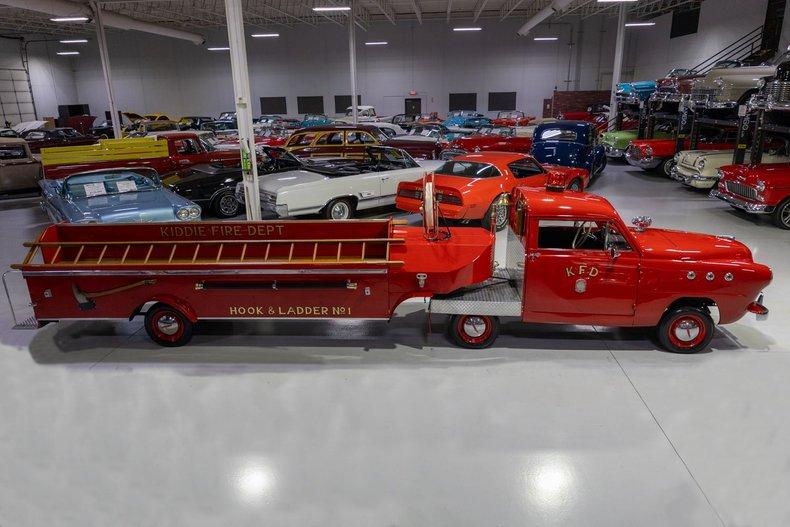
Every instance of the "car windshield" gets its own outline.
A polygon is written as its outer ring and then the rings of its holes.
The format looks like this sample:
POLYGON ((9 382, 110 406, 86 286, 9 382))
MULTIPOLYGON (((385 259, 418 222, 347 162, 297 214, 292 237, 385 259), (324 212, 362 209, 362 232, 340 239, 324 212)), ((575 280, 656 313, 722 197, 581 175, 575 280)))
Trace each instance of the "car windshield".
POLYGON ((0 137, 18 137, 18 135, 14 130, 8 129, 2 129, 4 130, 0 130, 0 137))
POLYGON ((143 172, 127 170, 104 173, 94 173, 74 175, 66 179, 64 186, 64 193, 74 199, 86 198, 154 190, 160 187, 153 177, 149 177, 150 172, 143 172))
POLYGON ((539 139, 545 141, 564 141, 573 142, 577 141, 577 132, 571 129, 551 128, 541 131, 539 139))
POLYGON ((496 177, 500 175, 498 169, 493 165, 486 163, 482 163, 467 161, 453 160, 445 162, 434 173, 438 175, 446 175, 470 178, 483 178, 496 177))
POLYGON ((56 130, 55 134, 64 137, 82 137, 82 135, 74 129, 70 128, 66 128, 62 129, 56 130))
POLYGON ((0 147, 0 160, 23 159, 27 159, 28 155, 23 145, 5 145, 0 147))
POLYGON ((506 118, 504 119, 513 118, 519 118, 523 116, 523 113, 519 111, 503 111, 498 113, 498 118, 506 118))
POLYGON ((408 131, 407 135, 416 136, 428 137, 433 138, 438 138, 440 135, 440 130, 435 127, 415 126, 408 131))
POLYGON ((404 150, 393 148, 385 148, 369 147, 366 153, 370 157, 376 162, 382 165, 386 165, 386 169, 395 169, 414 168, 420 165, 404 150))
POLYGON ((213 133, 202 133, 198 135, 198 140, 202 147, 208 152, 212 152, 216 150, 216 145, 218 141, 216 137, 213 133))

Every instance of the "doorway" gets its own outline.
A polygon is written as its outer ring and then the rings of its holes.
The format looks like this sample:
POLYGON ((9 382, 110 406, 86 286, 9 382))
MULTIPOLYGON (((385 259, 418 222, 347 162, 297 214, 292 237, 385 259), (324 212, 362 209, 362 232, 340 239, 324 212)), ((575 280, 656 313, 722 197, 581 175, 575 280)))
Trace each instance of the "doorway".
POLYGON ((418 115, 422 113, 421 104, 421 98, 405 98, 405 108, 404 113, 407 115, 418 115))

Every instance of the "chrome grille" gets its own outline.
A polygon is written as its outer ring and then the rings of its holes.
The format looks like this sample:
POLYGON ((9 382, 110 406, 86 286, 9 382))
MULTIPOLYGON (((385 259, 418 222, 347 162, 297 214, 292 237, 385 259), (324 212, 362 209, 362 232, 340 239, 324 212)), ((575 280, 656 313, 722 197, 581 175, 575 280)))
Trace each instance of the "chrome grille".
POLYGON ((714 99, 715 89, 710 89, 696 88, 691 91, 691 99, 694 101, 705 101, 709 99, 714 99))
POLYGON ((757 200, 757 191, 753 188, 742 183, 737 182, 733 181, 726 181, 726 187, 727 191, 733 194, 750 199, 757 200))
POLYGON ((782 81, 776 80, 768 84, 768 96, 772 101, 781 102, 785 102, 790 101, 790 81, 782 81))

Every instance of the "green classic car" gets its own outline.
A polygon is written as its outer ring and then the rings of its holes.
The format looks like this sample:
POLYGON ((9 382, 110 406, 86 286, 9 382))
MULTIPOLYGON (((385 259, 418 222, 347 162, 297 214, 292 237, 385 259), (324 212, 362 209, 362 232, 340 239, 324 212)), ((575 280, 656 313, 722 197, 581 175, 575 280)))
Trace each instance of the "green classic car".
MULTIPOLYGON (((610 131, 602 133, 601 141, 605 149, 606 156, 609 158, 623 158, 626 151, 631 141, 636 140, 639 132, 635 129, 633 130, 610 131)), ((658 139, 668 139, 674 137, 674 134, 670 131, 656 129, 653 138, 658 139)))

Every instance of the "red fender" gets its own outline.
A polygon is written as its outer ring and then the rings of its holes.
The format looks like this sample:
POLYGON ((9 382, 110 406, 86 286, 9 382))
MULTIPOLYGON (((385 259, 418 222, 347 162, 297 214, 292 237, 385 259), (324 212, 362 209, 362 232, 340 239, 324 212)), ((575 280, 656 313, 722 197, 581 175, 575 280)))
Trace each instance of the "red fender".
MULTIPOLYGON (((194 309, 185 301, 177 297, 170 295, 164 294, 162 295, 156 295, 151 297, 149 301, 166 304, 177 309, 193 323, 197 323, 198 318, 194 309)), ((139 313, 139 308, 135 311, 139 313)))

